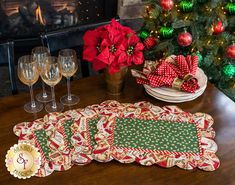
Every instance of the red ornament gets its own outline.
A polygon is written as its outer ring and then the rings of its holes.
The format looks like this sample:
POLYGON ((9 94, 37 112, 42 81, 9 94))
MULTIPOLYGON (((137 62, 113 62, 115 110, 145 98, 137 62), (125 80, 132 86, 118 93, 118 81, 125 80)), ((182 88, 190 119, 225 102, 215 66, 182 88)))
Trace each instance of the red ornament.
POLYGON ((156 47, 157 41, 156 43, 156 38, 152 36, 149 37, 144 40, 144 43, 147 49, 150 49, 154 47, 155 45, 156 47))
POLYGON ((192 36, 189 32, 185 31, 184 32, 178 35, 178 42, 180 46, 189 46, 192 42, 192 36))
POLYGON ((225 28, 224 27, 222 21, 217 21, 216 23, 212 28, 213 35, 214 34, 218 34, 223 32, 225 28))
POLYGON ((226 56, 230 59, 235 59, 235 44, 233 44, 229 46, 226 48, 226 56))
POLYGON ((161 0, 160 3, 161 8, 166 11, 169 10, 171 10, 173 8, 174 4, 173 0, 161 0))

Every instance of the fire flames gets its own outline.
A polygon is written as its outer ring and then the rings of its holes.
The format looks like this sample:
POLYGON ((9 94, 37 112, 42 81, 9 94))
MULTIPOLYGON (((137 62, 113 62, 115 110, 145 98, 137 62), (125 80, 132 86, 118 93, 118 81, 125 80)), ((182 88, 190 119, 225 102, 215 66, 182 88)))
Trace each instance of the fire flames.
POLYGON ((43 19, 41 8, 39 5, 38 6, 35 11, 36 17, 36 21, 37 21, 42 25, 46 25, 46 23, 45 19, 43 19))

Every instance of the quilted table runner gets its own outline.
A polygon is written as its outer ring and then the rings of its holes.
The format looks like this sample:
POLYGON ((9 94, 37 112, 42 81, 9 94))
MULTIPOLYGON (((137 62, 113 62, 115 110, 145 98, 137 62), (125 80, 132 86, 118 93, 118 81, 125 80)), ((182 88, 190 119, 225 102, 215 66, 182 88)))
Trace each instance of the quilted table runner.
POLYGON ((156 164, 162 167, 169 167, 176 166, 188 170, 198 168, 207 171, 212 171, 217 169, 220 163, 218 158, 215 154, 217 150, 217 146, 213 139, 215 137, 215 133, 212 127, 213 123, 213 119, 210 115, 203 113, 197 113, 193 114, 186 112, 175 106, 158 107, 148 102, 139 102, 134 104, 128 103, 120 103, 116 101, 106 101, 102 103, 89 106, 83 109, 72 110, 62 113, 51 113, 41 118, 31 122, 25 122, 17 124, 14 128, 14 132, 19 138, 18 143, 29 143, 38 148, 42 157, 41 166, 35 176, 42 177, 49 175, 54 171, 62 171, 70 169, 74 165, 84 165, 90 163, 93 159, 102 162, 107 162, 113 159, 123 163, 128 163, 135 162, 147 166, 156 164))

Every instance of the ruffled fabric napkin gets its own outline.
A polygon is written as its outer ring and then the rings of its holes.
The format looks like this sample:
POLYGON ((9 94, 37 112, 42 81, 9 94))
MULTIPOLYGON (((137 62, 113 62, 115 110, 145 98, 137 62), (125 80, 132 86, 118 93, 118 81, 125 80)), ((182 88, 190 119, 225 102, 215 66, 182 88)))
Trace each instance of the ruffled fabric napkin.
POLYGON ((136 71, 136 70, 132 72, 133 76, 137 77, 136 79, 137 83, 142 84, 147 84, 154 88, 157 87, 163 87, 161 86, 175 88, 186 92, 195 93, 196 90, 200 88, 198 81, 195 77, 196 71, 197 71, 198 61, 198 57, 196 56, 191 56, 189 55, 185 57, 182 55, 175 56, 173 55, 164 60, 160 60, 158 64, 154 68, 153 66, 149 67, 142 72, 136 71))

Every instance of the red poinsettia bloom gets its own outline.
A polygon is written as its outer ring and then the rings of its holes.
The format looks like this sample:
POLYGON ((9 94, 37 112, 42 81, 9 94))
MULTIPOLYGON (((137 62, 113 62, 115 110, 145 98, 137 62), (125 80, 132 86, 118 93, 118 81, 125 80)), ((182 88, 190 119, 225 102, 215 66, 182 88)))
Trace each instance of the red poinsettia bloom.
POLYGON ((124 26, 119 23, 114 19, 112 19, 111 22, 111 24, 107 25, 106 30, 107 28, 108 32, 115 36, 117 35, 121 35, 120 34, 124 36, 124 37, 128 37, 128 35, 133 34, 135 34, 135 31, 130 28, 126 26, 124 26))
POLYGON ((119 71, 120 68, 118 66, 120 65, 114 65, 114 63, 117 63, 118 57, 118 53, 120 53, 119 48, 121 44, 123 41, 123 37, 120 35, 115 36, 111 35, 114 33, 110 32, 112 33, 109 32, 109 37, 104 39, 103 40, 100 45, 100 47, 102 51, 96 58, 98 60, 108 65, 109 65, 109 71, 110 73, 114 73, 118 71, 119 71))
POLYGON ((142 52, 144 48, 143 44, 139 42, 139 38, 137 37, 135 32, 131 29, 120 24, 113 19, 110 24, 100 27, 92 31, 87 31, 84 36, 84 42, 83 59, 92 62, 93 67, 95 70, 99 70, 108 67, 110 73, 114 73, 119 71, 121 66, 129 66, 132 64, 141 64, 143 61, 143 54, 142 52))
POLYGON ((120 51, 121 51, 118 59, 118 63, 123 66, 129 66, 133 64, 131 63, 138 65, 138 64, 142 64, 144 60, 144 57, 143 52, 144 46, 140 41, 140 40, 136 35, 132 34, 125 43, 124 41, 120 47, 120 51))
POLYGON ((101 42, 102 39, 101 34, 103 33, 101 33, 96 30, 91 30, 93 31, 87 31, 84 36, 84 42, 83 59, 84 59, 88 61, 92 61, 97 55, 99 52, 98 47, 101 42))
POLYGON ((100 46, 102 41, 105 37, 107 37, 108 32, 106 30, 104 26, 103 26, 94 30, 90 30, 85 33, 84 38, 84 44, 83 55, 83 59, 93 63, 93 68, 98 71, 98 70, 102 69, 107 66, 102 62, 96 59, 96 57, 100 54, 101 50, 100 46))

